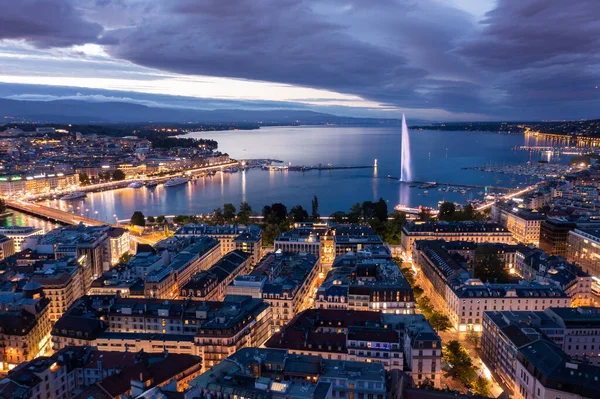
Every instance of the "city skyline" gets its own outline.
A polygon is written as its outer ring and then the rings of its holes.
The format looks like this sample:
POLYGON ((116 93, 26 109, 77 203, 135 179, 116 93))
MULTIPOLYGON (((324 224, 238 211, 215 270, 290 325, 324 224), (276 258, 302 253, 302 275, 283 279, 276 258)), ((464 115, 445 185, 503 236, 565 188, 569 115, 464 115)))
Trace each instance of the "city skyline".
POLYGON ((225 5, 218 3, 61 0, 56 2, 0 2, 0 37, 0 97, 21 100, 76 99, 86 101, 123 101, 153 106, 209 109, 220 108, 266 109, 281 108, 307 109, 349 116, 400 118, 404 111, 414 119, 437 120, 525 120, 594 118, 600 102, 598 60, 599 6, 592 1, 565 2, 533 0, 516 3, 508 1, 387 1, 369 5, 356 1, 291 1, 284 4, 267 1, 238 1, 225 5))

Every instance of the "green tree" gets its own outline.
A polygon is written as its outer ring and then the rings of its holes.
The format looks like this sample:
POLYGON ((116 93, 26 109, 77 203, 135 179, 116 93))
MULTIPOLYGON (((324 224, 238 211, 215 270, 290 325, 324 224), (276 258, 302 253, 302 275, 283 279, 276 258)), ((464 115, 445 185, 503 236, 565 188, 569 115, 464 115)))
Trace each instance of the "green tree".
POLYGON ((318 221, 320 220, 320 216, 318 212, 319 210, 319 203, 318 199, 316 195, 314 195, 312 200, 312 204, 311 216, 313 221, 318 221))
POLYGON ((166 222, 166 218, 162 215, 161 215, 156 218, 156 222, 159 224, 164 224, 166 222))
POLYGON ((478 376, 473 383, 472 388, 473 394, 485 397, 491 397, 491 385, 490 381, 485 378, 481 376, 478 376))
POLYGON ((361 204, 357 203, 353 204, 355 205, 352 205, 347 215, 349 224, 350 223, 358 223, 360 220, 362 216, 362 208, 361 204))
POLYGON ((428 320, 432 327, 438 332, 443 332, 449 330, 452 326, 450 319, 444 314, 440 312, 433 312, 428 320))
POLYGON ((147 222, 150 223, 155 223, 156 221, 154 217, 152 216, 148 216, 147 218, 147 222))
POLYGON ((275 216, 275 220, 279 223, 286 220, 287 216, 287 210, 286 206, 280 203, 273 203, 271 206, 272 212, 275 216))
POLYGON ((80 172, 79 177, 80 184, 85 186, 86 185, 90 184, 90 180, 88 175, 85 173, 81 173, 80 172))
POLYGON ((127 264, 133 256, 128 252, 125 252, 120 256, 119 261, 120 264, 127 264))
POLYGON ((462 212, 464 220, 474 220, 476 217, 476 213, 477 213, 474 207, 469 203, 464 207, 462 212))
POLYGON ((408 282, 411 287, 415 285, 415 279, 413 271, 410 267, 404 267, 400 269, 403 275, 408 282))
POLYGON ((297 223, 306 221, 308 218, 308 213, 302 206, 298 205, 296 205, 290 210, 289 215, 293 222, 297 223))
POLYGON ((131 217, 130 222, 131 226, 140 226, 144 227, 146 223, 145 217, 143 213, 140 211, 135 211, 131 217))
POLYGON ((467 332, 466 339, 466 340, 476 348, 478 348, 480 344, 481 340, 481 334, 477 332, 473 329, 471 329, 467 332))
POLYGON ((442 350, 444 360, 451 366, 447 374, 452 377, 460 381, 465 385, 469 385, 475 378, 476 374, 476 370, 473 365, 472 360, 467 351, 457 340, 450 340, 442 350))
POLYGON ((347 217, 346 213, 342 211, 336 211, 330 215, 330 220, 332 220, 336 223, 340 224, 344 222, 347 217))
POLYGON ((419 388, 422 389, 429 389, 431 390, 435 389, 434 381, 433 381, 427 377, 419 384, 419 388))
POLYGON ((454 203, 450 202, 444 202, 440 205, 439 209, 439 213, 438 216, 439 220, 449 221, 453 220, 454 215, 456 211, 456 207, 454 203))
POLYGON ((125 179, 125 174, 122 170, 118 169, 117 169, 113 172, 112 177, 112 179, 115 181, 121 181, 125 179))
POLYGON ((252 213, 252 209, 250 205, 246 202, 242 202, 239 207, 238 216, 237 214, 239 224, 249 224, 250 220, 250 217, 252 213))
POLYGON ((236 215, 236 210, 234 205, 230 203, 226 203, 223 207, 223 215, 224 219, 228 222, 232 222, 235 219, 236 215))
POLYGON ((223 209, 219 207, 219 208, 214 209, 213 213, 213 217, 212 220, 214 224, 220 225, 225 223, 225 219, 223 209))
POLYGON ((431 213, 431 209, 426 207, 422 207, 419 212, 418 215, 419 220, 424 221, 428 221, 430 220, 432 215, 431 213))
POLYGON ((434 312, 434 308, 431 302, 430 298, 429 298, 425 296, 421 296, 417 301, 417 305, 422 314, 428 319, 432 316, 434 312))
POLYGON ((268 224, 265 229, 264 232, 263 237, 263 241, 265 245, 271 245, 274 243, 274 239, 281 233, 281 230, 279 226, 275 224, 268 224))
POLYGON ((424 291, 420 286, 419 286, 417 285, 413 287, 413 294, 416 300, 417 299, 422 295, 423 295, 424 291))
POLYGON ((387 205, 384 199, 380 197, 379 201, 373 204, 373 213, 375 218, 376 218, 381 222, 387 222, 388 218, 388 214, 387 205))
POLYGON ((505 283, 511 280, 508 271, 506 270, 502 261, 499 257, 496 248, 490 245, 480 245, 475 249, 475 253, 473 265, 474 269, 474 277, 486 282, 505 283))

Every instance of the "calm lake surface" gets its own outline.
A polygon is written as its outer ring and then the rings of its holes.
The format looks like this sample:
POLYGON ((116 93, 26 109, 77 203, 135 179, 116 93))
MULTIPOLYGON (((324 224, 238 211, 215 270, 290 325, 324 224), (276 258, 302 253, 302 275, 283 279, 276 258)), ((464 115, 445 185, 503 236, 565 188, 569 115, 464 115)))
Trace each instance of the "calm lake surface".
MULTIPOLYGON (((435 206, 441 200, 464 202, 468 199, 482 198, 483 189, 473 189, 464 194, 430 189, 427 195, 420 188, 412 188, 386 176, 400 176, 401 127, 267 127, 259 130, 191 133, 187 137, 208 138, 218 141, 220 150, 237 159, 273 158, 292 165, 372 165, 377 158, 378 168, 303 172, 272 172, 255 169, 231 174, 218 173, 214 176, 201 178, 182 186, 132 189, 128 188, 92 194, 80 201, 48 201, 50 205, 65 209, 79 208, 78 212, 107 221, 129 218, 134 211, 139 210, 148 216, 207 213, 231 201, 236 207, 243 201, 247 201, 258 213, 266 203, 281 202, 290 207, 299 204, 310 210, 312 195, 318 195, 321 214, 328 214, 338 210, 347 210, 353 203, 382 198, 387 201, 390 210, 399 203, 413 207, 420 205, 435 206)), ((453 131, 410 131, 412 175, 414 180, 460 184, 505 187, 523 186, 533 181, 527 177, 460 169, 473 166, 522 164, 530 160, 536 162, 541 159, 541 154, 517 149, 525 143, 524 135, 453 131)))

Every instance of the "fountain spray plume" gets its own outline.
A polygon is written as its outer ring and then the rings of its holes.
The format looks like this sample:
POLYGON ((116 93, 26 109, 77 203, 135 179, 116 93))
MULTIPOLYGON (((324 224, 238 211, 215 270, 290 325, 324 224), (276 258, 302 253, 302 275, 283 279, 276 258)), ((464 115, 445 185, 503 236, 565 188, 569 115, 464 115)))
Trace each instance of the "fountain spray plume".
POLYGON ((401 149, 401 182, 410 182, 412 179, 412 174, 410 162, 410 147, 408 131, 405 115, 403 113, 402 120, 402 126, 401 149))

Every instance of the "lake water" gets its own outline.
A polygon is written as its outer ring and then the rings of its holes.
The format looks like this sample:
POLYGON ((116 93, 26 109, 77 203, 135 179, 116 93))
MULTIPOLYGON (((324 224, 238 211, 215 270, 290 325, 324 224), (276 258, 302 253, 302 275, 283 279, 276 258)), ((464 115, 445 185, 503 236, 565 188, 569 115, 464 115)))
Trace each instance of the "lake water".
MULTIPOLYGON (((373 165, 375 158, 378 162, 378 168, 343 170, 296 172, 270 172, 256 169, 245 172, 204 177, 184 185, 168 188, 163 187, 134 189, 129 188, 92 194, 80 201, 48 201, 50 205, 65 209, 75 209, 79 206, 78 212, 107 221, 129 218, 134 211, 140 210, 147 216, 207 213, 231 201, 237 207, 241 201, 247 201, 258 213, 266 203, 281 202, 290 207, 299 204, 310 210, 312 195, 318 195, 321 214, 328 214, 338 210, 347 210, 353 203, 382 198, 387 201, 390 210, 399 203, 415 207, 419 205, 436 206, 439 200, 464 202, 468 199, 480 198, 483 189, 470 190, 466 195, 432 189, 424 196, 424 191, 388 178, 400 174, 401 133, 399 127, 268 127, 259 130, 191 133, 188 137, 209 138, 218 141, 220 150, 237 159, 272 158, 296 165, 332 164, 337 165, 373 165)), ((477 132, 451 131, 410 131, 413 180, 487 186, 514 187, 532 182, 528 177, 460 169, 466 167, 489 165, 510 165, 539 160, 541 155, 517 149, 526 143, 524 136, 477 132)))

